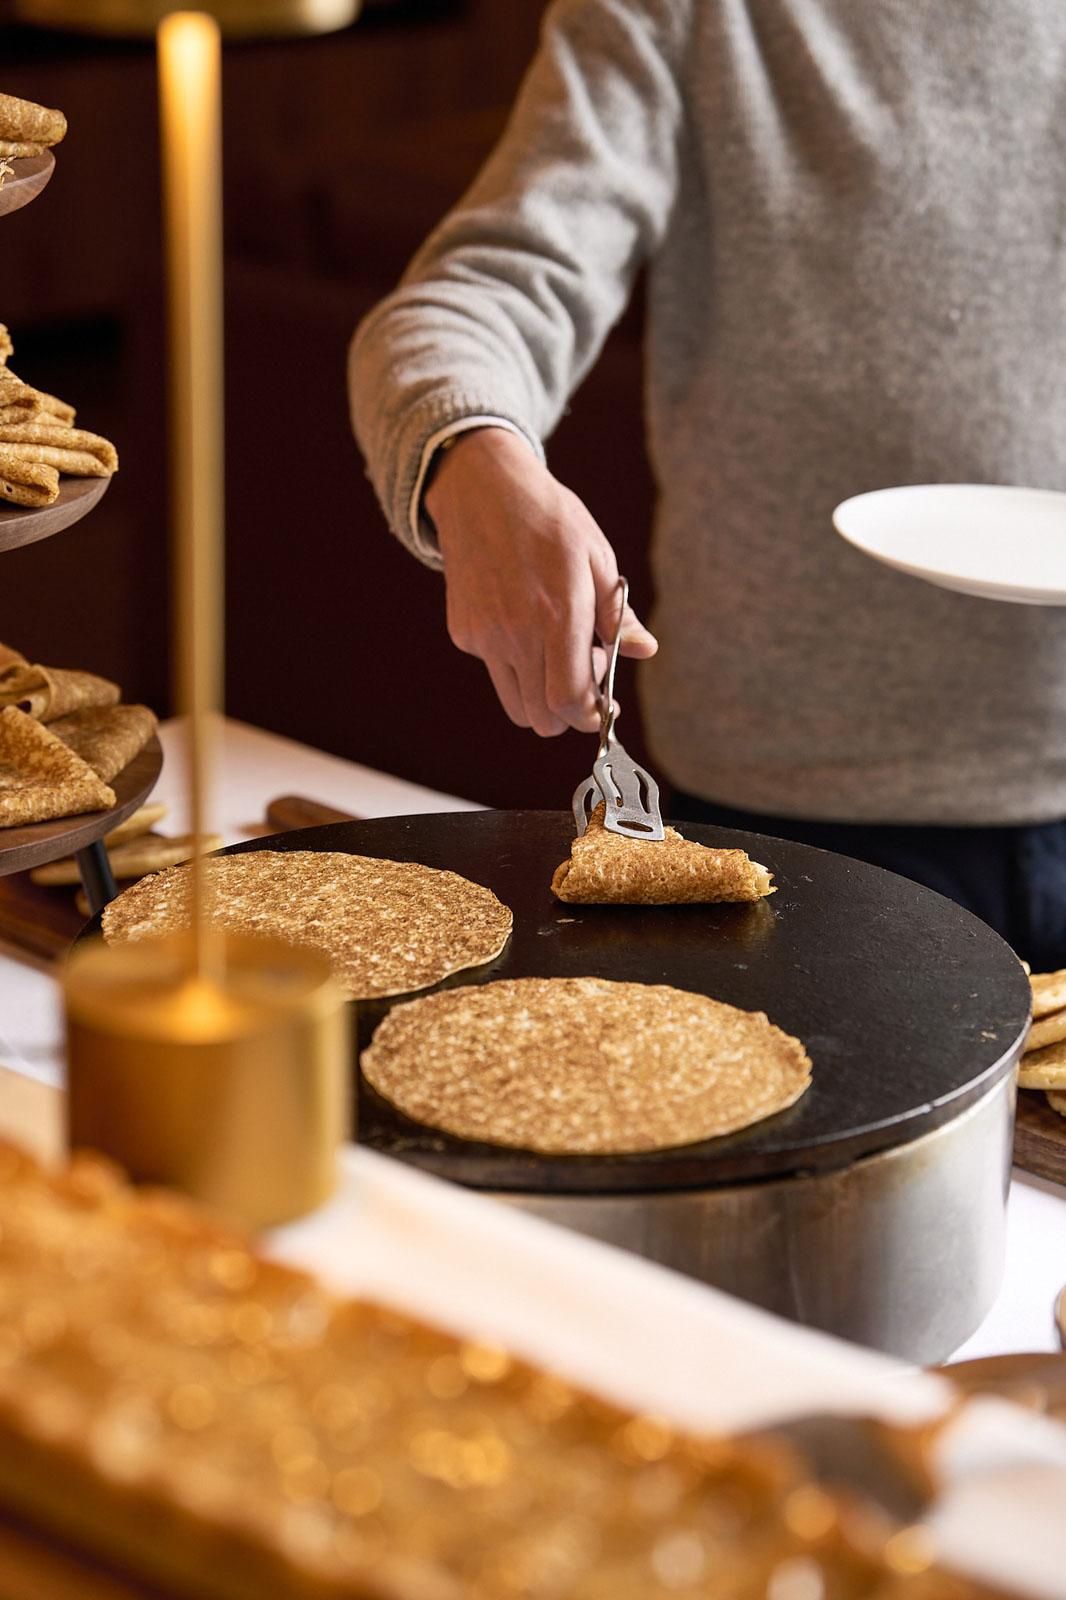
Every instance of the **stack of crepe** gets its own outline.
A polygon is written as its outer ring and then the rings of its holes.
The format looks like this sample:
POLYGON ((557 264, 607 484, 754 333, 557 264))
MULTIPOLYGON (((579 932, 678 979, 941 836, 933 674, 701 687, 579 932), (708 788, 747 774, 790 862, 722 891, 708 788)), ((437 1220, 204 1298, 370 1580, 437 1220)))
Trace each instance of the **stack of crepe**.
POLYGON ((1019 1085, 1022 1089, 1043 1091, 1051 1108, 1066 1118, 1066 968, 1055 971, 1030 975, 1033 1020, 1027 1036, 1019 1071, 1019 1085))
POLYGON ((119 686, 84 671, 49 668, 29 662, 16 651, 0 644, 0 828, 24 825, 106 809, 117 803, 111 782, 145 746, 155 730, 156 718, 146 706, 119 704, 119 686))
POLYGON ((59 474, 82 477, 110 477, 119 467, 116 449, 107 439, 74 426, 75 408, 51 394, 39 390, 17 377, 7 363, 14 350, 8 330, 0 323, 0 500, 35 509, 53 503, 59 494, 59 474))
POLYGON ((9 95, 0 93, 0 159, 18 159, 38 156, 62 140, 68 130, 64 113, 9 95))

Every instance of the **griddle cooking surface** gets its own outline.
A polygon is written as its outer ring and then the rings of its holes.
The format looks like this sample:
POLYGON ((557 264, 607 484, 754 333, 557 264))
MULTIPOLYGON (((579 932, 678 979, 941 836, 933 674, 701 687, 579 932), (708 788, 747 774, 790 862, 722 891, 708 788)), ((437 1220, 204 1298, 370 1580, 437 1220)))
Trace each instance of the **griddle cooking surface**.
MULTIPOLYGON (((741 847, 772 870, 779 892, 755 906, 591 907, 562 905, 549 894, 551 872, 568 855, 573 831, 570 813, 486 811, 378 819, 330 825, 237 845, 227 854, 257 849, 333 850, 410 861, 452 870, 490 887, 514 911, 514 934, 501 956, 489 966, 457 975, 446 986, 509 977, 593 976, 673 985, 758 1011, 803 1041, 813 1061, 813 1084, 796 1105, 743 1132, 674 1150, 625 1156, 551 1157, 456 1139, 411 1122, 360 1082, 358 1137, 364 1144, 470 1186, 516 1191, 607 1192, 691 1188, 831 1168, 918 1137, 959 1114, 1012 1067, 1028 1017, 1030 988, 1007 944, 977 919, 941 896, 880 869, 796 843, 704 825, 684 824, 684 835, 707 845, 741 847)), ((390 1000, 359 1004, 360 1048, 390 1005, 390 1000)))

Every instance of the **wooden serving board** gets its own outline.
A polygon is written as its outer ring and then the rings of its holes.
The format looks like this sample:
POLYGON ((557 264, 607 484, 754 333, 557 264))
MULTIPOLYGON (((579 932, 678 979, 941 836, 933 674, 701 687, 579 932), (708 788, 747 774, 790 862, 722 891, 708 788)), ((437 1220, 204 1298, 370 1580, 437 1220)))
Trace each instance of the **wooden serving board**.
POLYGON ((3 504, 0 508, 0 552, 16 548, 51 537, 78 522, 97 504, 109 487, 110 478, 68 478, 61 479, 58 497, 51 505, 34 509, 3 504))
POLYGON ((62 960, 86 920, 76 908, 74 888, 48 888, 33 884, 27 872, 0 878, 0 942, 49 962, 62 960))
POLYGON ((50 150, 36 157, 20 158, 10 161, 12 171, 0 188, 0 216, 8 214, 23 207, 35 198, 48 183, 54 171, 55 159, 50 150))
POLYGON ((1066 1185, 1066 1119, 1054 1111, 1041 1091, 1020 1090, 1018 1095, 1014 1144, 1014 1164, 1026 1171, 1058 1184, 1066 1185))

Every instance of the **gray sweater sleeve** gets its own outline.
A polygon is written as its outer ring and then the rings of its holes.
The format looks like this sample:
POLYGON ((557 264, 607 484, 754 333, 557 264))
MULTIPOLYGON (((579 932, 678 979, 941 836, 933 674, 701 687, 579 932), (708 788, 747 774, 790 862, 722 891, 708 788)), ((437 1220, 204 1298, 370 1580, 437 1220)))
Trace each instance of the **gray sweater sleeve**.
POLYGON ((386 517, 397 536, 432 566, 440 562, 430 539, 412 536, 408 511, 426 441, 463 416, 493 415, 514 423, 538 453, 625 306, 637 269, 664 235, 676 191, 677 148, 683 110, 677 68, 688 7, 685 0, 556 0, 544 19, 541 43, 502 140, 466 195, 425 242, 396 290, 364 319, 352 343, 349 372, 353 425, 386 517))

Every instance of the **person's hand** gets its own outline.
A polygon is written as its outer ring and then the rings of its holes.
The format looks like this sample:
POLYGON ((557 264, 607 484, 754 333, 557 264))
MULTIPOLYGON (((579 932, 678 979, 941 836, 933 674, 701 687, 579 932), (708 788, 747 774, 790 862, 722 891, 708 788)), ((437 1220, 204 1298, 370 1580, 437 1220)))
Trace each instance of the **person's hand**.
MULTIPOLYGON (((505 711, 513 722, 546 737, 571 727, 589 733, 599 726, 592 657, 595 636, 612 642, 618 625, 618 569, 613 549, 581 501, 551 476, 522 439, 504 428, 484 427, 464 433, 441 457, 425 497, 425 507, 436 528, 446 579, 448 631, 456 647, 483 660, 505 711)), ((620 654, 639 659, 651 657, 659 646, 628 605, 623 619, 620 654)), ((596 647, 596 679, 602 678, 606 656, 596 647)))

